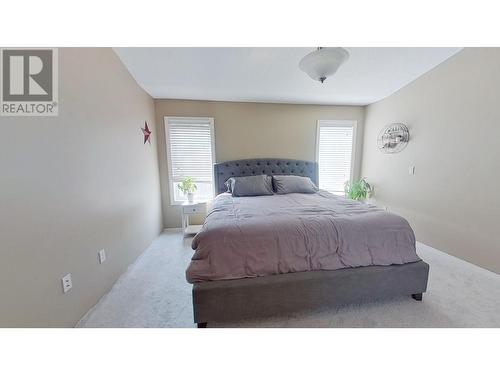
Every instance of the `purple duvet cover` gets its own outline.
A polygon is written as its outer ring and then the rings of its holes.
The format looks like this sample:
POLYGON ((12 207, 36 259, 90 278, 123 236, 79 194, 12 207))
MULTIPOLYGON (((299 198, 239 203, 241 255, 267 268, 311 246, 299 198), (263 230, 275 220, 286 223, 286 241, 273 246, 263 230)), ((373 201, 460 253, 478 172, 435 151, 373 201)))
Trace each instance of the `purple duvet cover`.
POLYGON ((187 279, 190 283, 213 280, 235 279, 293 272, 337 269, 362 266, 402 264, 421 260, 416 253, 414 233, 407 221, 401 217, 368 204, 347 199, 320 190, 313 194, 293 194, 247 197, 234 197, 226 193, 217 196, 201 230, 194 238, 192 244, 195 253, 186 272, 187 279))

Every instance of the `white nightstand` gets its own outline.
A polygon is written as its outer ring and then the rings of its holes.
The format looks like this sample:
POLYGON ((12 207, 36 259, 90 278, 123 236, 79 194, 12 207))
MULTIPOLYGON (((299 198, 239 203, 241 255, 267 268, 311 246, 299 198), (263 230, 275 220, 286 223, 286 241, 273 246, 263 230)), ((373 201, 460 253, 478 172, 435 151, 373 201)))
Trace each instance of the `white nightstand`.
POLYGON ((193 235, 197 233, 201 229, 202 225, 189 225, 189 215, 200 214, 206 214, 207 208, 206 202, 182 202, 182 228, 185 235, 193 235))

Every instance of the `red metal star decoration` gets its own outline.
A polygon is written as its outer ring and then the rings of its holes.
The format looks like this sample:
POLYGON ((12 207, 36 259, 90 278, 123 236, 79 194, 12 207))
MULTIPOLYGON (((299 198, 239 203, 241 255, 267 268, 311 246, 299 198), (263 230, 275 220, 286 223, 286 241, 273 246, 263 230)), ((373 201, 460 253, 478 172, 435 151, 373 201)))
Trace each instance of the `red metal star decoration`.
POLYGON ((146 121, 145 123, 145 128, 141 128, 142 131, 144 136, 144 145, 147 141, 150 145, 151 143, 151 136, 152 132, 148 127, 148 125, 146 121))

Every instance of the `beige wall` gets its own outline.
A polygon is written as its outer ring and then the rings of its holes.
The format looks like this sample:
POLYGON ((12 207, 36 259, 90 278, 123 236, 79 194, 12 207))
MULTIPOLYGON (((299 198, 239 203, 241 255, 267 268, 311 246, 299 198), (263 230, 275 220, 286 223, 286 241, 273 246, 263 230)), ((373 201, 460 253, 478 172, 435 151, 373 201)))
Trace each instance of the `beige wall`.
POLYGON ((126 268, 149 244, 162 228, 158 169, 155 131, 152 145, 143 145, 140 127, 147 121, 154 131, 154 104, 152 99, 140 89, 111 49, 59 49, 59 117, 40 117, 0 118, 0 326, 71 327, 107 291, 126 268), (74 286, 65 296, 62 292, 60 278, 67 273, 72 273, 74 286), (107 251, 107 261, 100 266, 96 253, 103 248, 107 251))
POLYGON ((367 107, 366 116, 362 174, 376 185, 375 196, 378 201, 409 219, 420 241, 481 266, 500 273, 500 198, 499 189, 500 151, 498 147, 500 136, 500 49, 467 48, 401 90, 380 102, 367 107), (392 155, 382 154, 376 147, 377 134, 384 125, 398 121, 406 122, 410 129, 411 139, 406 149, 400 153, 392 155), (415 175, 409 176, 408 169, 410 165, 416 165, 415 175))
POLYGON ((322 106, 277 104, 221 102, 177 100, 155 100, 156 119, 158 126, 160 171, 162 187, 164 222, 167 227, 180 227, 180 212, 178 208, 170 205, 165 143, 164 138, 164 116, 200 116, 213 117, 215 121, 215 134, 216 162, 246 158, 269 157, 294 158, 298 159, 315 160, 316 134, 317 119, 358 120, 358 152, 355 170, 355 176, 359 173, 361 157, 361 144, 363 132, 364 109, 360 107, 348 106, 322 106))

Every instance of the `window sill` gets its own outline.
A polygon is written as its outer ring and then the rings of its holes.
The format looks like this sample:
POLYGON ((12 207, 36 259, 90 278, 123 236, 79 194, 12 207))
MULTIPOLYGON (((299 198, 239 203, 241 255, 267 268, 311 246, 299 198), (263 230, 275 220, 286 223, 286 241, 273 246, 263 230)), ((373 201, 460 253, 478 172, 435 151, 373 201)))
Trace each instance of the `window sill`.
POLYGON ((178 201, 172 202, 171 201, 170 206, 175 206, 175 207, 179 206, 188 205, 206 204, 212 200, 213 199, 205 199, 201 200, 195 200, 191 203, 188 203, 188 201, 178 201))
POLYGON ((170 206, 182 206, 183 202, 172 202, 171 201, 170 206))

